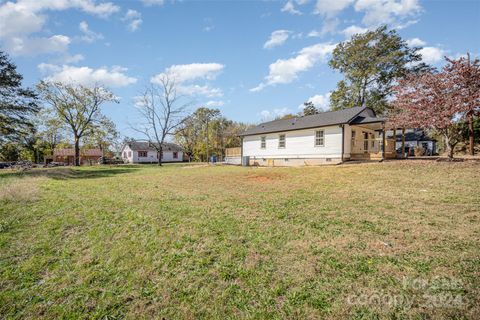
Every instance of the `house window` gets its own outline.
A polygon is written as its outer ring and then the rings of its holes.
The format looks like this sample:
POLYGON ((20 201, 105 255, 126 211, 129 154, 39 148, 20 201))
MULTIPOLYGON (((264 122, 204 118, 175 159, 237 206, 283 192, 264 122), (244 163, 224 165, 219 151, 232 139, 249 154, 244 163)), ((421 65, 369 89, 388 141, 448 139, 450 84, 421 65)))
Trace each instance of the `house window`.
POLYGON ((126 158, 127 158, 127 153, 125 150, 123 153, 123 157, 126 158))
POLYGON ((281 134, 280 136, 279 134, 279 140, 278 147, 281 148, 285 148, 286 144, 286 138, 285 134, 281 134))
POLYGON ((130 159, 131 155, 131 151, 128 151, 128 156, 130 159))
POLYGON ((263 136, 261 138, 261 149, 266 149, 266 138, 267 137, 263 136))
POLYGON ((146 151, 138 151, 138 157, 147 157, 148 152, 146 151))
POLYGON ((173 157, 174 159, 178 159, 178 152, 173 152, 173 157))
POLYGON ((315 131, 315 146, 323 147, 324 145, 324 130, 319 130, 315 131))
POLYGON ((354 130, 352 130, 352 139, 351 137, 352 141, 352 145, 355 146, 356 144, 356 131, 354 130))

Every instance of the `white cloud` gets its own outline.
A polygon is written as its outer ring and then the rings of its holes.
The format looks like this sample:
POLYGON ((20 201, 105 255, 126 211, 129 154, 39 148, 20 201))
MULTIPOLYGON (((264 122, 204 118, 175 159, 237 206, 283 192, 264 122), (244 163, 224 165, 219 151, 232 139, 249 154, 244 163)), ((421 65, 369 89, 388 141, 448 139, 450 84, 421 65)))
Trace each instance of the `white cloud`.
POLYGON ((81 40, 85 42, 90 43, 94 42, 94 41, 103 39, 103 35, 99 33, 97 33, 89 29, 88 23, 86 21, 82 21, 79 25, 79 29, 83 34, 80 38, 81 40))
POLYGON ((382 24, 393 23, 398 18, 402 19, 420 13, 422 9, 417 0, 358 0, 354 7, 357 12, 365 12, 365 15, 362 20, 363 23, 368 26, 377 26, 382 24))
POLYGON ((313 30, 309 32, 307 36, 310 37, 322 37, 328 34, 335 34, 340 21, 338 18, 331 18, 333 19, 328 19, 324 21, 322 28, 319 30, 313 30))
POLYGON ((203 31, 208 32, 212 31, 215 27, 213 23, 213 20, 210 18, 205 18, 204 21, 205 27, 204 25, 203 31))
POLYGON ((434 64, 439 62, 442 61, 446 53, 443 49, 437 47, 427 46, 425 47, 424 47, 418 51, 422 56, 422 61, 428 64, 434 64))
MULTIPOLYGON (((327 111, 329 107, 330 101, 330 97, 331 93, 328 93, 324 95, 315 95, 309 98, 306 102, 312 102, 316 108, 322 111, 327 111)), ((304 106, 304 104, 299 105, 299 109, 303 110, 304 106)))
POLYGON ((302 13, 300 11, 296 10, 294 4, 293 5, 293 1, 290 0, 282 7, 281 12, 286 12, 295 15, 302 15, 302 13))
POLYGON ((119 10, 119 7, 110 2, 104 2, 96 4, 93 0, 73 0, 69 1, 63 0, 19 0, 16 2, 9 1, 5 2, 0 2, 0 40, 8 52, 12 54, 31 55, 66 51, 70 40, 66 41, 67 37, 63 35, 55 35, 49 38, 38 36, 32 36, 32 34, 42 31, 48 18, 44 12, 54 10, 58 11, 70 9, 77 9, 87 13, 102 17, 106 17, 119 10))
POLYGON ((207 107, 220 107, 224 105, 225 104, 224 101, 218 100, 211 100, 205 103, 206 108, 207 107))
POLYGON ((279 46, 285 43, 291 33, 291 31, 287 30, 276 30, 271 33, 270 37, 263 47, 266 49, 270 49, 274 47, 279 46))
POLYGON ((407 45, 411 47, 422 47, 426 45, 426 42, 418 38, 414 38, 406 40, 407 45))
POLYGON ((28 7, 22 6, 17 3, 7 2, 0 5, 0 39, 9 36, 15 36, 23 34, 29 34, 35 32, 40 31, 46 21, 46 17, 28 9, 28 7))
POLYGON ((31 56, 40 54, 51 53, 55 53, 66 52, 71 41, 69 37, 62 35, 56 35, 47 38, 43 37, 32 38, 14 37, 9 39, 5 42, 5 46, 8 52, 9 52, 13 55, 22 56, 31 56))
POLYGON ((319 37, 321 36, 321 32, 317 30, 314 30, 310 31, 307 35, 307 37, 319 37))
POLYGON ((296 56, 288 59, 280 59, 269 65, 269 75, 265 77, 265 81, 260 84, 256 87, 249 90, 255 92, 259 91, 270 85, 283 84, 289 83, 297 79, 299 73, 306 71, 311 68, 317 63, 325 60, 328 55, 334 50, 336 44, 326 43, 321 43, 303 48, 296 56))
POLYGON ((143 22, 141 13, 137 11, 132 9, 128 9, 125 15, 122 20, 127 22, 127 29, 131 32, 135 32, 139 28, 142 23, 143 22))
POLYGON ((89 67, 78 67, 67 65, 59 66, 43 63, 38 66, 39 70, 45 73, 52 73, 44 79, 50 81, 72 83, 85 85, 87 86, 99 83, 109 87, 123 87, 137 82, 137 78, 129 77, 125 73, 128 69, 116 66, 110 68, 106 67, 102 67, 97 69, 93 69, 89 67))
POLYGON ((343 29, 341 33, 345 35, 346 38, 349 38, 356 34, 360 34, 364 33, 368 31, 368 28, 364 28, 354 25, 352 25, 348 27, 344 29, 343 29))
POLYGON ((353 0, 318 0, 315 7, 314 13, 317 14, 321 15, 327 18, 332 18, 338 14, 340 12, 345 9, 353 3, 353 0))
POLYGON ((293 112, 289 109, 285 107, 283 108, 276 108, 272 110, 263 110, 260 112, 261 120, 262 121, 270 121, 284 116, 287 114, 291 113, 293 112))
POLYGON ((66 54, 62 59, 65 64, 67 64, 76 63, 81 61, 84 60, 84 56, 82 54, 78 54, 72 55, 66 54))
POLYGON ((409 47, 417 47, 422 48, 418 51, 422 56, 422 61, 428 64, 435 64, 443 60, 447 52, 443 49, 438 47, 432 46, 426 46, 427 42, 421 39, 417 38, 407 39, 406 42, 409 47))
POLYGON ((207 85, 200 85, 196 84, 194 85, 179 85, 177 88, 177 92, 181 94, 192 96, 204 96, 210 98, 220 97, 224 95, 221 89, 217 88, 213 88, 207 85))
POLYGON ((225 66, 221 64, 217 63, 193 63, 191 64, 177 65, 173 65, 168 68, 163 72, 155 76, 151 79, 154 83, 158 81, 162 76, 167 75, 175 79, 178 83, 189 81, 201 79, 214 80, 218 74, 222 72, 225 66))
POLYGON ((173 65, 165 69, 163 72, 156 75, 151 78, 151 82, 154 83, 159 84, 162 78, 167 76, 177 82, 177 92, 181 94, 194 96, 219 97, 223 95, 223 93, 221 89, 213 87, 207 84, 192 83, 196 81, 210 81, 215 79, 223 70, 225 66, 218 63, 191 63, 193 64, 173 65))
POLYGON ((161 6, 163 5, 165 1, 163 0, 142 0, 142 3, 146 6, 152 6, 156 5, 161 6))

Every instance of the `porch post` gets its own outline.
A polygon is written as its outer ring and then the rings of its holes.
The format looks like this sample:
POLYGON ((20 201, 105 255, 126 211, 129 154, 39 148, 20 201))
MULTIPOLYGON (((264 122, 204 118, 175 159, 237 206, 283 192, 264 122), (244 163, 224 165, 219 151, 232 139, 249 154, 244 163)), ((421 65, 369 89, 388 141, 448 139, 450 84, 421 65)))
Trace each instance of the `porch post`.
POLYGON ((402 156, 400 157, 405 158, 405 127, 402 127, 402 142, 401 146, 402 156))
POLYGON ((393 130, 393 135, 394 143, 393 141, 394 147, 394 152, 395 158, 397 157, 396 154, 396 148, 397 150, 396 145, 396 127, 394 127, 393 130))
POLYGON ((385 160, 386 144, 386 133, 385 124, 386 123, 382 122, 382 160, 385 160))

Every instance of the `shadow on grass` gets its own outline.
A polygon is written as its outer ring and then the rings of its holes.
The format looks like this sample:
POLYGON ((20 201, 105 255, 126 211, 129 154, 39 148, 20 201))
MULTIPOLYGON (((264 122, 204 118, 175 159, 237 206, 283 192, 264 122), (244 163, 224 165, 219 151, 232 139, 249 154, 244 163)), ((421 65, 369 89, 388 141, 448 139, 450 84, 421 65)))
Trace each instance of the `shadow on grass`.
POLYGON ((0 179, 5 178, 13 178, 36 177, 45 177, 57 180, 80 179, 90 179, 110 177, 134 172, 140 169, 140 168, 132 166, 122 166, 120 167, 109 167, 83 168, 49 168, 35 169, 23 171, 14 171, 0 172, 0 179))

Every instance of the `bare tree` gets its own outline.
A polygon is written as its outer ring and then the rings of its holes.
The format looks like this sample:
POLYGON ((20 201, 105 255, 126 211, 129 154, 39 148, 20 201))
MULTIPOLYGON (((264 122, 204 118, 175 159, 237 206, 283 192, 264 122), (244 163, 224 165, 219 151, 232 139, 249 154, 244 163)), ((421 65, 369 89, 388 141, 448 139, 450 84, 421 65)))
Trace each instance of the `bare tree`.
POLYGON ((137 105, 140 115, 144 122, 138 127, 133 127, 134 130, 141 133, 147 138, 150 145, 157 151, 158 165, 162 166, 162 157, 163 145, 169 135, 173 135, 178 127, 182 124, 186 110, 189 104, 181 102, 184 97, 178 94, 175 80, 168 75, 165 74, 158 78, 158 84, 153 84, 146 88, 143 94, 137 102, 137 105))
POLYGON ((50 105, 55 112, 59 120, 63 122, 66 126, 70 128, 74 138, 75 156, 75 166, 80 166, 80 139, 98 122, 103 118, 101 112, 101 106, 107 102, 118 102, 114 94, 102 86, 97 84, 91 87, 57 82, 46 82, 42 81, 38 84, 37 88, 43 101, 50 105))

